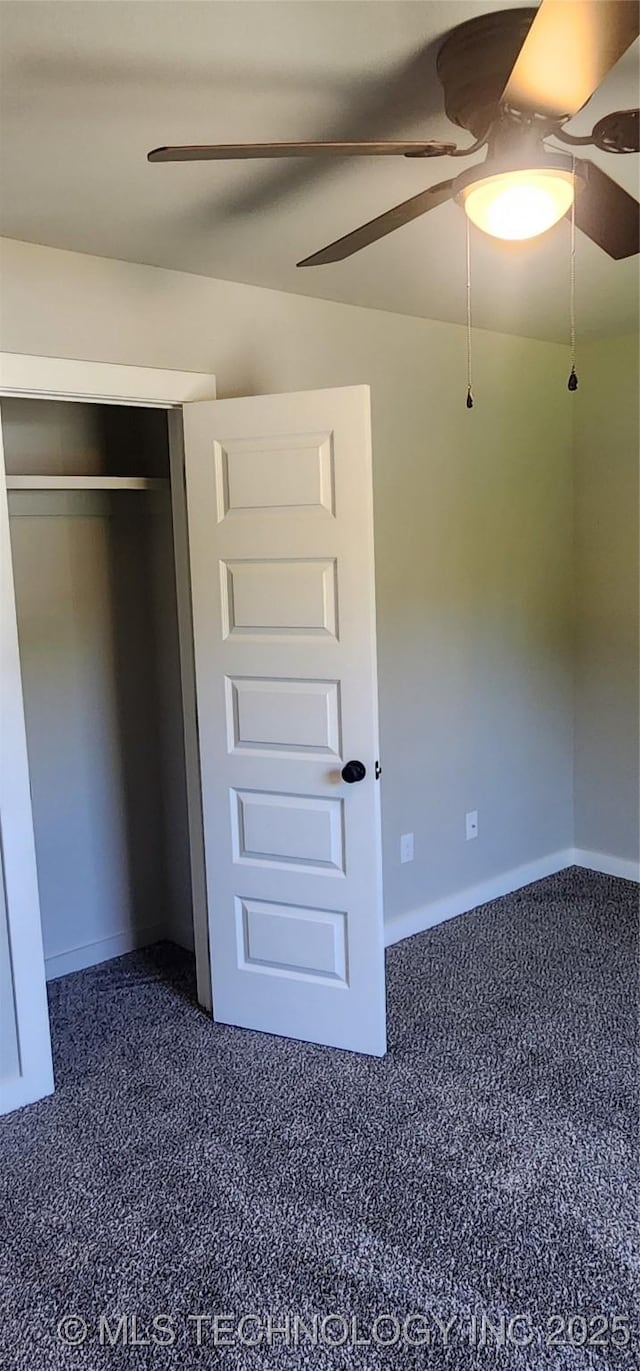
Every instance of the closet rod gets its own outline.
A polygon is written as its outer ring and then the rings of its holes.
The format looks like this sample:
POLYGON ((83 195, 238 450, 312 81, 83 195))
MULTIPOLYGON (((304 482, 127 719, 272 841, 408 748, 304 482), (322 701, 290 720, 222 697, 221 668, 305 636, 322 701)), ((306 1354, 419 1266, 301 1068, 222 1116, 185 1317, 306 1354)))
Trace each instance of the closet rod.
POLYGON ((103 476, 30 475, 6 475, 7 490, 92 490, 135 491, 169 489, 169 478, 162 478, 103 476))

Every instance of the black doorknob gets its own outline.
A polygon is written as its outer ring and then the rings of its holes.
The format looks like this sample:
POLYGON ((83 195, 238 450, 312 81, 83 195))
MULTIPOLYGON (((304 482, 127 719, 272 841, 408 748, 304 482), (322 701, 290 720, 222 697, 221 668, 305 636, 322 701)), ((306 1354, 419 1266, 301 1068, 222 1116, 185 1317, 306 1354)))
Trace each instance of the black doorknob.
POLYGON ((366 767, 360 760, 350 760, 344 766, 341 773, 343 780, 349 784, 362 781, 366 775, 366 767))

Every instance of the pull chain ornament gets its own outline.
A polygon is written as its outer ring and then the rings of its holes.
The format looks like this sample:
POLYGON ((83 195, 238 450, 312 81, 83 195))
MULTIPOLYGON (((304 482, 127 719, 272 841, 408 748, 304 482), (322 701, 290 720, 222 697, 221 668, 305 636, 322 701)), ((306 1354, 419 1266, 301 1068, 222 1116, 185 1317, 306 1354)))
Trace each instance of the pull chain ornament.
POLYGON ((472 360, 471 353, 472 349, 471 334, 472 326, 471 303, 471 268, 470 245, 470 222, 466 215, 466 335, 467 357, 467 384, 466 409, 473 409, 474 401, 472 389, 472 360))
MULTIPOLYGON (((571 366, 567 389, 571 392, 576 392, 579 382, 575 367, 576 357, 576 331, 575 308, 575 195, 572 202, 570 224, 571 228, 570 245, 570 354, 571 366)), ((572 169, 575 179, 575 156, 572 169)))

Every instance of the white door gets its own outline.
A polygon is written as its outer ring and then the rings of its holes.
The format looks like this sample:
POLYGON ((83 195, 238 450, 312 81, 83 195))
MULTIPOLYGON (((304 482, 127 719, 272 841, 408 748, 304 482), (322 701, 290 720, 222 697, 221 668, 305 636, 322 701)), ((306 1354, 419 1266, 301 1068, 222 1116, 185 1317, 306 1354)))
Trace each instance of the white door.
POLYGON ((28 766, 15 607, 8 513, 0 430, 0 1114, 39 1099, 53 1090, 53 1077, 28 766))
POLYGON ((184 406, 186 476, 214 1018, 225 1023, 381 1055, 386 1047, 381 871, 370 413, 369 387, 360 387, 197 403, 184 406))

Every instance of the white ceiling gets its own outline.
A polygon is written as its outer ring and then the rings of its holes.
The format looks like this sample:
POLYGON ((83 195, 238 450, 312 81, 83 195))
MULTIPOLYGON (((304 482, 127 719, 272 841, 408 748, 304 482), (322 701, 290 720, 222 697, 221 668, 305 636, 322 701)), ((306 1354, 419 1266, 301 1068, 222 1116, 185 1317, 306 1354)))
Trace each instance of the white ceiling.
MULTIPOLYGON (((1 232, 18 239, 437 319, 464 320, 464 214, 455 204, 444 206, 340 264, 297 271, 295 261, 426 186, 468 166, 466 160, 426 162, 384 158, 335 162, 148 165, 147 150, 166 143, 410 136, 465 139, 444 117, 434 62, 439 37, 473 14, 513 6, 519 0, 410 0, 231 0, 64 0, 5 0, 0 4, 1 232)), ((569 227, 564 221, 540 240, 507 246, 473 232, 473 321, 479 326, 544 338, 567 339, 568 325, 569 227)), ((580 234, 577 255, 578 332, 583 336, 632 330, 637 320, 637 260, 614 262, 580 234)), ((619 64, 570 128, 587 132, 602 113, 638 103, 638 45, 619 64)), ((638 193, 638 157, 592 156, 634 194, 638 193)))

